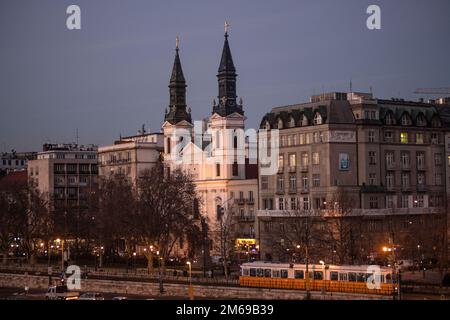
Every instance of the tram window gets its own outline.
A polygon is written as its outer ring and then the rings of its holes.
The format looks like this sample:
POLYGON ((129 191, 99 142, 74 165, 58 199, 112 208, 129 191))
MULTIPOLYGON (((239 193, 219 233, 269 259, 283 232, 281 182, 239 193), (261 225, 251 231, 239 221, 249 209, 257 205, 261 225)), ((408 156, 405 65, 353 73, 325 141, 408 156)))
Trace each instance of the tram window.
POLYGON ((313 272, 314 278, 314 280, 323 280, 323 272, 321 271, 315 271, 313 272))
POLYGON ((258 268, 257 271, 257 277, 263 277, 264 275, 264 269, 260 268, 258 268))
POLYGON ((295 271, 294 275, 295 279, 304 279, 304 271, 302 270, 295 270, 295 271))
POLYGON ((384 275, 380 275, 380 282, 383 283, 385 282, 385 276, 384 275))
POLYGON ((339 280, 342 281, 347 281, 348 279, 348 277, 347 273, 339 273, 339 280))
POLYGON ((357 277, 356 274, 357 273, 349 272, 348 275, 348 281, 352 282, 356 282, 357 277))
POLYGON ((333 271, 331 272, 330 273, 330 280, 333 281, 338 281, 338 272, 333 271))
POLYGON ((282 269, 281 272, 281 278, 288 278, 288 270, 284 269, 282 269))
POLYGON ((358 273, 357 276, 357 282, 366 282, 366 274, 364 273, 358 273))
POLYGON ((256 277, 256 269, 255 268, 251 268, 250 271, 250 276, 252 277, 256 277))
POLYGON ((270 278, 271 276, 271 269, 265 269, 264 272, 264 277, 266 277, 270 278))
POLYGON ((386 277, 386 283, 391 283, 391 274, 386 274, 385 279, 386 277))
POLYGON ((243 276, 248 276, 249 274, 249 270, 247 269, 242 269, 243 273, 243 276))
POLYGON ((280 270, 272 270, 272 277, 275 278, 280 278, 280 270))

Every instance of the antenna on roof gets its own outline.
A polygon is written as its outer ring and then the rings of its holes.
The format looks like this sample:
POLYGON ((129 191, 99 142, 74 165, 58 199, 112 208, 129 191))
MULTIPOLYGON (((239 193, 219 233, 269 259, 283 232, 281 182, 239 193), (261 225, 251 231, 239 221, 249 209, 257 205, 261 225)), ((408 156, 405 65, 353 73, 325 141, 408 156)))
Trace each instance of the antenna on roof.
POLYGON ((78 128, 76 128, 76 142, 77 146, 79 143, 79 139, 78 128))
POLYGON ((352 93, 353 91, 352 79, 350 79, 349 86, 349 92, 352 93))

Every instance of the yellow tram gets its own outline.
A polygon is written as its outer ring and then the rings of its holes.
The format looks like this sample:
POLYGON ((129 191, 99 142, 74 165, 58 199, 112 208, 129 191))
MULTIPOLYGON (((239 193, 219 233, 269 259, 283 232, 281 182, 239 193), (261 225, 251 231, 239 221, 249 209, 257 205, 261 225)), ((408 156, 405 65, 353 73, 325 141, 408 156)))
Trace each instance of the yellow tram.
POLYGON ((377 295, 392 295, 396 289, 395 282, 395 275, 393 282, 392 269, 384 267, 364 265, 345 265, 339 266, 335 265, 315 264, 308 265, 308 270, 309 278, 306 274, 306 264, 301 264, 277 263, 256 261, 242 264, 240 269, 240 285, 248 287, 291 289, 317 291, 353 293, 377 295))

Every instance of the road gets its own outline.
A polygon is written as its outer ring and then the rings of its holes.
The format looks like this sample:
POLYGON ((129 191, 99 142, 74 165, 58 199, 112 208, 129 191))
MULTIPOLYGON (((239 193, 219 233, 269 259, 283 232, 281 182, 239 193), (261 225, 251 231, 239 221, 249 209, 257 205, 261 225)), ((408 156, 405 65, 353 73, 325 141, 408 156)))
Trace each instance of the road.
MULTIPOLYGON (((22 300, 45 300, 45 296, 46 290, 44 289, 30 289, 27 295, 22 295, 24 288, 0 288, 0 300, 10 298, 15 295, 21 293, 22 300)), ((149 299, 154 300, 186 300, 186 297, 162 297, 158 296, 138 295, 129 294, 111 293, 102 293, 102 294, 106 300, 111 300, 115 297, 121 297, 125 296, 130 300, 145 300, 149 299)), ((84 293, 82 290, 80 294, 84 293)))

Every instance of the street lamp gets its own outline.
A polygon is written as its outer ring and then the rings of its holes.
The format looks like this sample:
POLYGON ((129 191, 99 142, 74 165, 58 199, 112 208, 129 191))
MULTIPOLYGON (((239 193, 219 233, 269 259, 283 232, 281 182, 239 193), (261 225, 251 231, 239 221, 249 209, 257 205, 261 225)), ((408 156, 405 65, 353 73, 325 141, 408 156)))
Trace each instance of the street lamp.
POLYGON ((190 261, 187 261, 187 265, 189 266, 189 296, 190 300, 193 300, 194 298, 194 296, 192 284, 192 265, 190 261))
POLYGON ((59 245, 61 242, 61 251, 62 255, 61 260, 61 271, 64 271, 64 240, 61 240, 59 237, 58 239, 57 237, 56 242, 59 245))

